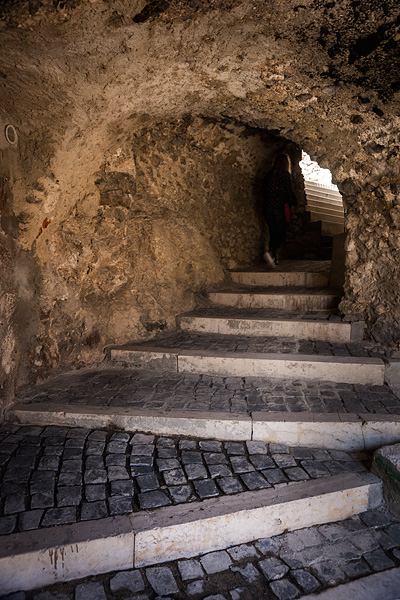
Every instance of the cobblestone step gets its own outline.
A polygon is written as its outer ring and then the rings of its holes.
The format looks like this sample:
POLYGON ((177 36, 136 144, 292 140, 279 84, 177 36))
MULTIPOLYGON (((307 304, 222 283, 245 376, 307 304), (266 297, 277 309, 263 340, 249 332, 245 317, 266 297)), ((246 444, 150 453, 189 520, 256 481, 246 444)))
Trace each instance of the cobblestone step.
MULTIPOLYGON (((178 323, 181 330, 194 332, 227 335, 251 335, 269 337, 290 337, 296 339, 309 339, 332 342, 345 342, 361 341, 363 337, 364 326, 363 322, 349 323, 339 321, 333 322, 326 319, 288 318, 258 318, 254 316, 220 316, 209 309, 204 311, 200 310, 179 317, 178 323)), ((235 310, 239 312, 240 308, 235 310)))
POLYGON ((329 310, 337 308, 341 296, 336 292, 329 290, 321 290, 291 287, 283 288, 253 289, 251 288, 247 289, 239 287, 225 290, 212 291, 208 292, 208 297, 213 303, 229 306, 234 306, 238 308, 271 308, 287 310, 329 310))
POLYGON ((295 272, 266 271, 264 266, 264 271, 231 271, 230 276, 233 282, 244 285, 255 286, 266 286, 264 287, 275 286, 305 287, 312 288, 324 288, 328 287, 329 281, 329 274, 323 273, 295 272))
POLYGON ((316 451, 293 449, 280 445, 263 446, 259 443, 234 444, 203 440, 176 440, 137 433, 133 434, 49 427, 44 429, 2 426, 0 447, 6 458, 2 467, 2 509, 6 515, 0 521, 3 535, 0 550, 0 589, 4 593, 35 588, 53 583, 106 572, 141 567, 218 550, 287 531, 346 518, 381 506, 381 482, 343 452, 337 455, 319 451, 318 457, 324 461, 313 460, 316 451), (279 471, 286 480, 293 476, 291 485, 273 487, 267 477, 279 471), (132 513, 134 497, 132 478, 141 491, 138 495, 141 510, 132 513), (345 473, 332 475, 325 465, 338 463, 341 459, 345 473), (30 511, 17 507, 18 499, 26 504, 27 492, 21 489, 27 480, 30 511), (7 523, 13 531, 17 519, 26 531, 7 535, 7 523), (255 491, 242 492, 237 486, 227 488, 229 479, 243 488, 243 482, 255 491), (102 500, 93 501, 94 487, 103 490, 102 500), (303 473, 306 480, 296 484, 296 470, 303 473), (114 506, 111 518, 99 509, 114 506), (193 485, 202 501, 196 502, 190 489, 193 485), (217 482, 224 494, 216 498, 217 482), (163 477, 165 486, 152 482, 163 477), (57 507, 52 509, 51 499, 56 498, 57 507), (77 468, 78 454, 82 457, 81 466, 77 468), (249 483, 255 475, 260 481, 249 483), (156 457, 157 471, 152 465, 156 457), (233 469, 230 477, 224 472, 233 469), (198 472, 201 466, 205 474, 198 472), (75 522, 80 514, 81 522, 75 522))
POLYGON ((13 406, 8 413, 9 420, 28 424, 81 426, 145 430, 160 435, 179 435, 202 436, 206 430, 208 436, 215 439, 255 439, 259 436, 264 440, 323 447, 342 448, 359 450, 374 449, 381 445, 400 441, 400 399, 388 385, 376 386, 316 381, 235 377, 225 377, 114 368, 104 369, 66 373, 35 386, 25 387, 19 394, 20 404, 13 406))

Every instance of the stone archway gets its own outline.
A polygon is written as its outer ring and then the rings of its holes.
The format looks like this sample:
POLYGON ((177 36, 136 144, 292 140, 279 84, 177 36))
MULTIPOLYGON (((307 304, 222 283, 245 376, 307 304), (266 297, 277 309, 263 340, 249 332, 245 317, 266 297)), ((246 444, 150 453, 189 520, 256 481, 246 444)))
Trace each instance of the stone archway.
POLYGON ((369 337, 391 345, 399 344, 400 309, 397 290, 399 281, 399 135, 396 48, 397 6, 395 2, 374 2, 365 8, 356 2, 269 2, 255 1, 142 3, 95 0, 58 3, 4 3, 0 39, 8 51, 1 64, 1 118, 16 125, 20 137, 18 147, 2 146, 2 163, 7 170, 11 190, 7 205, 2 210, 2 240, 9 250, 9 273, 19 253, 38 270, 34 280, 13 274, 13 284, 3 280, 12 297, 1 326, 8 344, 0 380, 12 390, 15 379, 41 375, 60 365, 82 364, 100 358, 103 345, 122 335, 145 335, 172 324, 176 312, 190 304, 193 293, 209 282, 220 279, 228 262, 250 259, 257 250, 249 241, 257 235, 257 222, 251 218, 239 238, 236 225, 245 221, 235 194, 246 188, 245 177, 239 185, 237 176, 258 160, 256 137, 272 133, 302 147, 323 166, 330 168, 344 198, 347 217, 347 271, 342 312, 367 321, 369 337), (17 311, 28 287, 32 312, 28 337, 17 311), (223 175, 232 183, 231 204, 223 206, 223 175), (227 223, 225 240, 213 233, 214 221, 227 223), (181 217, 189 203, 193 210, 191 223, 181 217), (181 161, 197 155, 195 169, 181 161), (188 195, 191 170, 193 188, 203 193, 188 195), (240 148, 232 142, 234 135, 241 140, 240 148), (127 245, 127 227, 134 242, 127 245))

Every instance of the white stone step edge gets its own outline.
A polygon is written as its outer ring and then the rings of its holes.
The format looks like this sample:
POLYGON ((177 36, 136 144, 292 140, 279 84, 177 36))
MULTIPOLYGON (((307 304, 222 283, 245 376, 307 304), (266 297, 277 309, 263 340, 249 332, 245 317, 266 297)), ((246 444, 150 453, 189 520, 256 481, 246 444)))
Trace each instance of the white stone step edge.
POLYGON ((307 194, 307 206, 314 204, 323 205, 334 208, 334 209, 338 209, 344 212, 344 208, 343 203, 340 199, 324 195, 322 196, 317 193, 311 192, 307 194))
POLYGON ((328 207, 332 207, 333 210, 340 210, 343 214, 344 210, 343 203, 339 200, 335 200, 330 198, 318 196, 317 194, 312 193, 307 195, 307 206, 314 204, 320 205, 328 207))
POLYGON ((121 516, 4 536, 0 548, 0 588, 3 593, 33 589, 58 582, 71 580, 107 572, 147 566, 181 558, 186 558, 298 529, 345 519, 380 505, 382 501, 381 481, 370 473, 337 475, 290 485, 278 490, 269 489, 228 496, 121 516))
POLYGON ((232 271, 229 273, 233 282, 244 285, 255 286, 271 286, 276 287, 278 286, 318 288, 324 288, 328 287, 329 279, 327 275, 320 273, 294 272, 262 271, 258 272, 240 271, 232 271))
POLYGON ((334 292, 321 294, 307 294, 306 292, 293 294, 277 293, 259 293, 250 291, 246 292, 240 291, 236 292, 232 291, 227 292, 219 291, 207 293, 208 299, 216 304, 241 308, 270 308, 292 310, 329 310, 336 309, 341 297, 340 295, 334 292))
POLYGON ((82 427, 95 429, 112 427, 132 432, 143 431, 158 435, 170 435, 195 437, 228 441, 244 441, 249 440, 282 443, 291 446, 309 447, 355 451, 371 451, 384 445, 400 442, 400 415, 385 414, 325 413, 254 412, 250 415, 223 412, 197 411, 166 411, 117 407, 79 406, 69 406, 53 404, 19 404, 10 408, 7 413, 8 421, 19 424, 82 427))
POLYGON ((190 314, 179 316, 178 321, 181 330, 194 332, 227 335, 245 335, 269 337, 285 337, 299 339, 310 339, 323 341, 348 343, 363 340, 364 322, 349 323, 343 322, 330 322, 326 320, 286 319, 250 317, 224 317, 208 315, 204 316, 190 314))
POLYGON ((365 357, 320 356, 316 355, 260 353, 235 353, 200 350, 191 351, 149 346, 145 348, 139 346, 131 345, 123 348, 116 347, 108 349, 111 360, 135 368, 164 370, 169 372, 190 373, 199 373, 217 376, 248 376, 278 378, 290 380, 299 379, 326 381, 341 383, 380 385, 384 383, 385 364, 383 360, 375 358, 365 357))
POLYGON ((322 215, 335 216, 339 217, 344 219, 344 214, 343 210, 333 208, 329 208, 321 204, 316 202, 312 202, 307 205, 307 209, 308 211, 318 213, 322 215))

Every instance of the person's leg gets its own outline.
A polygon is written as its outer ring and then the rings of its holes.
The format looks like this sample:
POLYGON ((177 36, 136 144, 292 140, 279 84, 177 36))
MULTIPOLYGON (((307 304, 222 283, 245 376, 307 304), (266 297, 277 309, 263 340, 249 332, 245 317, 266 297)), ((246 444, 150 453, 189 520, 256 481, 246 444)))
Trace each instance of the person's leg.
POLYGON ((272 212, 266 213, 265 218, 268 226, 269 232, 269 251, 275 258, 276 251, 279 246, 279 222, 277 225, 276 215, 276 211, 272 212))
POLYGON ((281 246, 284 243, 286 234, 286 221, 285 217, 284 210, 280 211, 276 211, 275 218, 275 243, 276 247, 274 256, 276 257, 276 252, 281 246))

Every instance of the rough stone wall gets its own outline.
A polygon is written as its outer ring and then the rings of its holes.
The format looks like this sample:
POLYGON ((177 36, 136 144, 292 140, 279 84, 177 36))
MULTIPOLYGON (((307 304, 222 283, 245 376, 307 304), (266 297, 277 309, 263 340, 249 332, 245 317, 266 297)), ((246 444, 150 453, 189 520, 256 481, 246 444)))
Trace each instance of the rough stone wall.
MULTIPOLYGON (((262 239, 258 189, 260 181, 279 149, 288 145, 286 141, 245 126, 188 117, 178 121, 162 122, 143 116, 131 121, 129 130, 118 136, 119 124, 109 124, 97 163, 78 152, 80 159, 71 164, 61 163, 56 171, 36 182, 26 201, 28 217, 16 218, 10 207, 3 220, 9 242, 14 235, 25 243, 25 254, 30 256, 40 273, 36 286, 38 299, 34 307, 36 329, 31 339, 25 337, 23 341, 30 358, 29 371, 35 377, 42 377, 58 367, 92 363, 102 359, 105 345, 149 337, 162 329, 174 327, 176 315, 194 306, 194 294, 224 279, 224 269, 252 262, 260 256, 262 239), (67 177, 76 194, 60 195, 60 180, 67 177), (40 216, 39 229, 31 228, 38 212, 40 216), (49 191, 50 185, 56 190, 54 197, 49 191)), ((17 176, 10 182, 17 186, 17 176)), ((7 279, 4 286, 12 287, 7 279)))
POLYGON ((266 143, 257 132, 252 135, 243 127, 223 126, 199 119, 180 123, 159 123, 141 118, 124 137, 122 144, 100 164, 95 173, 85 172, 93 190, 76 199, 69 212, 61 221, 57 215, 35 243, 35 256, 43 271, 41 308, 42 314, 42 345, 37 362, 43 359, 43 368, 102 359, 104 345, 148 336, 173 325, 176 314, 194 307, 194 292, 200 292, 224 278, 223 267, 231 267, 253 261, 260 252, 260 222, 253 180, 276 148, 276 143, 266 143), (50 345, 51 364, 45 364, 44 354, 50 345))
POLYGON ((11 178, 12 200, 2 216, 2 228, 12 253, 27 252, 40 273, 30 288, 37 301, 36 335, 19 351, 25 356, 33 352, 30 364, 39 370, 98 358, 103 342, 119 335, 140 335, 172 321, 171 300, 177 294, 176 312, 190 305, 193 292, 221 278, 223 266, 255 257, 259 240, 250 246, 250 233, 257 235, 256 219, 248 218, 240 245, 206 219, 222 215, 229 198, 220 193, 223 170, 237 185, 228 190, 232 211, 224 212, 224 226, 235 231, 243 211, 238 195, 249 172, 257 170, 246 136, 258 128, 297 144, 331 173, 344 197, 347 230, 345 295, 340 308, 351 318, 366 317, 368 336, 392 345, 400 344, 399 206, 400 202, 399 145, 399 6, 397 0, 362 2, 351 0, 251 0, 152 1, 136 0, 3 1, 0 8, 0 43, 5 50, 0 61, 0 117, 17 126, 19 133, 18 159, 11 178), (176 239, 181 247, 187 246, 184 274, 162 261, 167 251, 177 260, 176 239), (243 128, 236 146, 227 140, 227 122, 243 128), (221 138, 226 145, 214 160, 209 155, 221 138), (175 160, 179 152, 187 157, 187 166, 175 160), (250 165, 242 165, 241 143, 250 165), (199 167, 196 174, 191 167, 194 155, 199 167), (189 205, 192 217, 182 222, 189 205), (208 263, 207 274, 199 265, 208 263), (202 188, 195 194, 192 184, 202 188))

